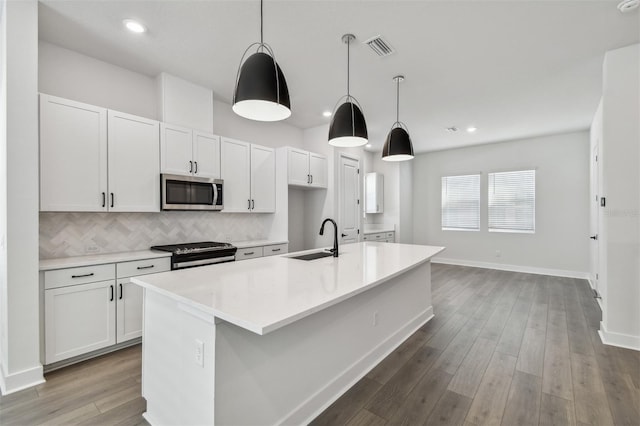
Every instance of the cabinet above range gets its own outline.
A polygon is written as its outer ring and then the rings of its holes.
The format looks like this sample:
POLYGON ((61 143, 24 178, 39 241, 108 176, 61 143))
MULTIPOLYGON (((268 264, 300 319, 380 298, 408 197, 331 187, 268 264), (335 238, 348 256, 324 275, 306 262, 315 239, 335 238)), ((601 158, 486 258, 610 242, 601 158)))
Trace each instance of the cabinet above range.
POLYGON ((220 137, 213 134, 161 122, 160 126, 161 158, 161 173, 176 174, 212 178, 220 178, 220 137))

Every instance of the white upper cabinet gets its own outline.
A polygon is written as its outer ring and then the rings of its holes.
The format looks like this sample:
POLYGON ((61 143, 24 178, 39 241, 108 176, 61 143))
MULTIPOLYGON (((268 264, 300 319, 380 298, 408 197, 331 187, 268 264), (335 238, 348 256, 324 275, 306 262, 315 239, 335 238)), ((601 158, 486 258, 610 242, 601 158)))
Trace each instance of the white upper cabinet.
POLYGON ((327 188, 327 160, 325 156, 309 152, 309 173, 311 177, 311 181, 310 186, 320 188, 327 188))
POLYGON ((165 173, 215 178, 220 178, 220 138, 215 135, 165 123, 161 123, 161 172, 165 173))
POLYGON ((379 173, 371 172, 373 173, 367 173, 365 179, 365 213, 383 213, 384 209, 384 176, 379 173))
POLYGON ((40 95, 40 210, 45 211, 107 211, 107 109, 46 95, 40 95))
POLYGON ((108 114, 108 159, 109 169, 108 178, 109 198, 109 211, 128 212, 151 212, 158 211, 160 202, 159 165, 159 149, 158 144, 159 122, 152 120, 110 110, 108 114))
POLYGON ((40 98, 40 211, 106 211, 151 212, 159 211, 159 122, 43 94, 40 98))
POLYGON ((308 188, 326 188, 327 184, 327 162, 326 157, 319 154, 312 153, 304 150, 288 147, 288 184, 308 188))
POLYGON ((194 175, 203 177, 216 178, 220 178, 220 137, 215 135, 194 130, 193 135, 193 157, 195 165, 194 170, 194 175))
POLYGON ((160 137, 161 143, 161 172, 172 174, 192 174, 193 170, 192 149, 192 129, 185 128, 165 123, 161 123, 160 127, 161 131, 160 137))
POLYGON ((251 188, 252 212, 259 213, 266 213, 275 212, 275 149, 252 144, 251 147, 251 188))
POLYGON ((224 212, 270 213, 275 212, 275 153, 274 149, 222 137, 221 146, 221 176, 224 181, 224 212))

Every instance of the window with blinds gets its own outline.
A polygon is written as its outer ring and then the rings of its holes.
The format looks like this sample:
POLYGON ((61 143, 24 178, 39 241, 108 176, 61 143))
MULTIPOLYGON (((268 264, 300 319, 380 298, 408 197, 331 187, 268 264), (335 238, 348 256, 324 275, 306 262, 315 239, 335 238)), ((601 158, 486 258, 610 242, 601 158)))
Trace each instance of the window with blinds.
POLYGON ((479 231, 480 225, 480 174, 475 175, 453 176, 442 177, 442 211, 441 209, 442 230, 460 230, 479 231))
POLYGON ((492 173, 488 173, 488 228, 490 232, 512 232, 535 233, 535 170, 519 171, 492 173))

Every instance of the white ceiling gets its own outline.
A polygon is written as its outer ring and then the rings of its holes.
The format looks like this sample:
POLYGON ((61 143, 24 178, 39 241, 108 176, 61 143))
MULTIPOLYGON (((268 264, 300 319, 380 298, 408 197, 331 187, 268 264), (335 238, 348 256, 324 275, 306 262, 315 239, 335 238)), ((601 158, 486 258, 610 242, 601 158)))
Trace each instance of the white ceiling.
MULTIPOLYGON (((351 47, 351 92, 363 106, 373 150, 380 150, 395 116, 395 74, 405 74, 406 80, 401 84, 400 119, 408 126, 416 152, 456 147, 588 128, 600 96, 604 52, 640 41, 640 24, 638 10, 622 15, 616 8, 618 0, 590 1, 505 1, 360 1, 265 0, 265 41, 272 46, 289 84, 293 113, 287 122, 304 129, 329 122, 321 112, 333 109, 336 101, 346 93, 346 47, 340 40, 343 33, 354 33, 359 41, 351 47), (381 33, 397 51, 389 57, 379 58, 362 41, 381 33), (472 124, 480 129, 473 135, 463 130, 472 124), (462 130, 451 134, 444 129, 454 125, 462 130)), ((259 39, 259 0, 204 1, 164 0, 128 1, 50 0, 40 3, 40 39, 68 48, 153 77, 163 70, 213 89, 216 97, 229 103, 231 99, 238 65, 245 48, 259 39), (150 29, 142 37, 123 30, 123 18, 137 18, 150 29)))

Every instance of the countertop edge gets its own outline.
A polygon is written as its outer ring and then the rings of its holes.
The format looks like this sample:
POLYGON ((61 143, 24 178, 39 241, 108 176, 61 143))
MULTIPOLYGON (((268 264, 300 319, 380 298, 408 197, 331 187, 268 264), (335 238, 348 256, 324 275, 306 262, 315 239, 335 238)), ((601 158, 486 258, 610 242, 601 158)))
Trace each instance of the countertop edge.
POLYGON ((142 251, 123 252, 109 253, 81 256, 75 256, 63 258, 43 259, 39 261, 39 271, 43 272, 53 270, 87 266, 107 264, 141 260, 159 258, 170 257, 172 253, 148 250, 140 250, 142 251))

